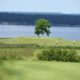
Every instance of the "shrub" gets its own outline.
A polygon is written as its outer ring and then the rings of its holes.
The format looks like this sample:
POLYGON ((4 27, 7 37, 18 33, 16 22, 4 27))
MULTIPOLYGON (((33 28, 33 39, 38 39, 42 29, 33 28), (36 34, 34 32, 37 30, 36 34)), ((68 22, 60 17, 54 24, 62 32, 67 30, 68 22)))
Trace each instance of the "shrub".
POLYGON ((49 49, 45 49, 40 52, 37 56, 39 60, 50 61, 54 61, 52 60, 57 61, 70 62, 80 62, 80 57, 78 56, 76 51, 74 50, 69 49, 71 50, 68 49, 63 49, 55 48, 57 49, 50 48, 49 49))

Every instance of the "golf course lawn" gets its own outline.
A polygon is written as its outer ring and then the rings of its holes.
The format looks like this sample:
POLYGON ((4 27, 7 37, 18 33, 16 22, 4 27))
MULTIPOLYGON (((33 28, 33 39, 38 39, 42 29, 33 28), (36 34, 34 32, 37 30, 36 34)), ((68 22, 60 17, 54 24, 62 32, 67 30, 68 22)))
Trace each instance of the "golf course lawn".
MULTIPOLYGON (((35 54, 38 50, 38 52, 44 48, 42 47, 43 48, 35 47, 31 45, 32 46, 22 47, 6 47, 0 48, 0 80, 80 80, 80 63, 76 63, 64 62, 44 61, 40 61, 36 59, 35 58, 35 54)), ((80 47, 80 41, 76 41, 75 45, 70 39, 70 41, 58 38, 47 38, 39 37, 41 38, 35 37, 21 37, 19 38, 0 38, 0 44, 13 44, 11 45, 16 44, 36 44, 40 46, 57 46, 55 47, 61 46, 65 46, 80 47), (56 41, 58 41, 57 45, 56 42, 56 41)), ((78 51, 77 52, 79 56, 80 54, 80 48, 74 50, 78 51)))
POLYGON ((3 64, 0 65, 0 80, 80 80, 80 63, 71 63, 67 62, 69 63, 65 62, 66 63, 62 62, 50 62, 44 61, 46 62, 42 61, 43 62, 39 61, 29 61, 23 60, 25 61, 19 60, 21 61, 15 60, 17 61, 13 60, 15 61, 4 61, 3 64))

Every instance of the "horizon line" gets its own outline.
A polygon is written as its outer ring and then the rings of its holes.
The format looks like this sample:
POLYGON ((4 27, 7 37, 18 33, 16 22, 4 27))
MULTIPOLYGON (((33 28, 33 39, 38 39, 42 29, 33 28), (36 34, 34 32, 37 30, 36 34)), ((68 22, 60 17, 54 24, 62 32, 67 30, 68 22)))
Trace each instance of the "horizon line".
POLYGON ((71 14, 76 15, 80 15, 80 13, 68 13, 56 12, 41 12, 33 11, 35 12, 31 11, 27 12, 15 11, 0 11, 0 13, 35 13, 48 14, 71 14))

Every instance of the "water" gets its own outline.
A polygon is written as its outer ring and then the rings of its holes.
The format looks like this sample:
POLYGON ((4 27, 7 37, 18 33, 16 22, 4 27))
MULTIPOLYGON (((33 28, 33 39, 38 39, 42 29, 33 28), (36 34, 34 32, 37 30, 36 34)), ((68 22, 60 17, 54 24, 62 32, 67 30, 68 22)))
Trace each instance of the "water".
MULTIPOLYGON (((12 38, 16 37, 29 36, 36 36, 34 33, 34 29, 35 27, 34 26, 30 26, 18 25, 0 25, 0 38, 12 38)), ((63 38, 69 40, 80 40, 80 27, 53 27, 52 26, 51 31, 50 37, 54 37, 63 38)))

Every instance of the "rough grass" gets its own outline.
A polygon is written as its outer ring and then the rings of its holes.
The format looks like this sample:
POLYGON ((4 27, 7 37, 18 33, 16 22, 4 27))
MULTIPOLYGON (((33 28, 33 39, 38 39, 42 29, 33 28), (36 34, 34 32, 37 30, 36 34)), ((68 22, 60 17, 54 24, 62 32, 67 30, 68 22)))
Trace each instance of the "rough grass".
MULTIPOLYGON (((7 48, 0 48, 0 60, 20 60, 21 59, 22 60, 27 59, 25 60, 31 59, 35 59, 33 60, 37 59, 36 56, 39 52, 43 50, 44 48, 39 49, 41 48, 29 47, 16 48, 18 47, 13 48, 11 47, 12 48, 9 47, 7 48)), ((80 56, 80 50, 78 49, 76 49, 77 54, 80 56)))
MULTIPOLYGON (((44 37, 46 38, 42 37, 38 38, 40 37, 21 37, 17 38, 0 38, 0 44, 37 44, 43 48, 41 49, 45 48, 41 46, 55 46, 56 47, 60 46, 67 47, 65 46, 70 46, 74 47, 75 46, 80 47, 80 41, 77 41, 75 45, 74 45, 72 41, 65 40, 60 38, 54 38, 44 37), (58 41, 58 43, 56 46, 56 41, 58 41)), ((25 57, 24 58, 28 56, 28 55, 32 55, 36 49, 35 50, 33 46, 29 47, 28 46, 26 47, 16 48, 18 47, 13 48, 7 47, 9 48, 0 48, 0 56, 3 55, 7 56, 5 55, 9 56, 7 55, 11 56, 16 57, 14 56, 19 57, 17 56, 21 57, 25 57)), ((78 54, 80 54, 80 50, 78 48, 77 50, 78 54)))
POLYGON ((5 61, 4 64, 0 65, 0 80, 80 80, 80 70, 79 72, 80 68, 80 64, 78 63, 69 63, 53 62, 44 62, 34 61, 36 62, 30 61, 5 61))
POLYGON ((19 59, 27 59, 32 57, 35 50, 36 49, 32 48, 28 47, 30 48, 26 47, 24 48, 1 48, 0 51, 0 59, 5 60, 9 60, 14 59, 12 60, 19 59))
POLYGON ((40 37, 20 37, 18 38, 8 38, 10 39, 7 38, 3 39, 5 38, 0 39, 0 43, 3 44, 1 43, 8 44, 36 44, 41 45, 52 46, 56 46, 56 41, 58 41, 58 42, 57 46, 76 46, 80 46, 80 41, 76 41, 76 44, 74 45, 73 42, 73 41, 61 39, 62 38, 56 38, 44 37, 46 38, 42 37, 38 38, 40 37))
MULTIPOLYGON (((48 61, 44 62, 37 61, 27 60, 17 60, 1 61, 0 59, 0 80, 80 80, 80 63, 71 63, 55 62, 46 62, 48 61)), ((7 38, 3 39, 0 39, 0 44, 35 44, 47 46, 56 46, 56 42, 56 41, 60 41, 59 42, 57 45, 58 46, 80 46, 80 41, 77 41, 75 45, 74 45, 72 41, 62 40, 64 39, 48 38, 39 38, 35 37, 37 38, 33 37, 34 38, 29 37, 25 38, 21 37, 22 38, 5 39, 7 38)), ((8 55, 13 56, 13 55, 17 56, 19 56, 23 57, 21 56, 28 58, 28 57, 31 58, 31 55, 32 57, 35 49, 34 48, 30 48, 26 47, 28 48, 24 47, 26 48, 1 48, 0 51, 0 55, 5 55, 10 56, 8 55)), ((80 54, 80 50, 76 50, 78 51, 78 54, 80 54)))

